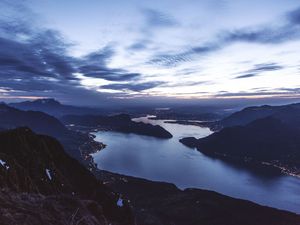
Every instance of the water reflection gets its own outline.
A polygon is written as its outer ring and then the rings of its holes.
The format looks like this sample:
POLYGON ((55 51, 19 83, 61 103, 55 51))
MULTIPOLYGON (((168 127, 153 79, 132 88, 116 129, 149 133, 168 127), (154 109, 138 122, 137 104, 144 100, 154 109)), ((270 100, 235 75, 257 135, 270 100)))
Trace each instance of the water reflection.
POLYGON ((255 168, 248 168, 242 165, 226 162, 222 160, 209 157, 195 150, 186 147, 178 142, 179 138, 188 136, 203 137, 211 133, 210 129, 194 126, 165 123, 160 120, 150 120, 146 118, 140 118, 135 120, 161 125, 175 136, 171 139, 165 140, 144 136, 132 134, 126 134, 114 132, 97 132, 97 140, 104 142, 108 146, 103 150, 93 156, 101 169, 128 175, 159 181, 164 181, 174 183, 180 188, 194 187, 212 190, 234 197, 251 200, 261 204, 284 209, 300 213, 300 179, 279 174, 278 171, 270 170, 263 170, 259 167, 255 168))

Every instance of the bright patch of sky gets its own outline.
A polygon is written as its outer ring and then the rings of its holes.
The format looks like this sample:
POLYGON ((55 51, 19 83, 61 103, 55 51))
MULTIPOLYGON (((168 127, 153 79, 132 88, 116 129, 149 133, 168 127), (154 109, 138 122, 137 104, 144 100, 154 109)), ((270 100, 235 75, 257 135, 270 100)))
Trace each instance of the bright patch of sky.
MULTIPOLYGON (((42 27, 59 33, 61 38, 67 45, 63 47, 66 53, 59 53, 62 58, 69 63, 67 67, 56 68, 59 63, 48 62, 46 57, 40 62, 46 69, 46 73, 55 72, 63 76, 66 68, 71 67, 67 71, 70 75, 67 83, 99 94, 103 93, 118 97, 135 96, 163 96, 187 98, 237 97, 284 96, 299 96, 300 84, 300 61, 299 57, 300 37, 300 4, 298 0, 255 0, 251 1, 217 0, 189 0, 185 1, 177 0, 129 1, 113 0, 75 0, 28 0, 19 4, 26 9, 23 13, 31 19, 37 27, 42 27)), ((30 38, 25 32, 17 32, 15 37, 18 42, 27 43, 30 38)), ((58 76, 52 77, 46 76, 45 80, 52 84, 61 82, 58 76)), ((1 93, 7 92, 7 88, 18 89, 0 84, 1 93)), ((14 14, 8 10, 7 15, 14 14)), ((36 91, 34 95, 42 94, 36 91)))

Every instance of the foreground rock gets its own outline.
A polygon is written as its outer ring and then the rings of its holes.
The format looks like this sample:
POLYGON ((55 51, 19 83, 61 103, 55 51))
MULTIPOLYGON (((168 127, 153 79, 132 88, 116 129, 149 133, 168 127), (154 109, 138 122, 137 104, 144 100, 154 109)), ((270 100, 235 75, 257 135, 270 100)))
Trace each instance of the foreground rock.
POLYGON ((88 225, 95 224, 133 224, 133 217, 127 201, 123 201, 122 207, 118 206, 119 195, 108 188, 100 182, 86 169, 78 162, 67 155, 60 144, 54 139, 47 136, 37 135, 27 128, 20 128, 13 130, 0 132, 0 186, 1 190, 0 195, 0 217, 1 225, 16 224, 32 225, 37 224, 55 225, 60 224, 83 224, 88 225))
POLYGON ((146 123, 132 121, 129 115, 123 114, 113 116, 98 116, 88 115, 82 116, 70 115, 62 117, 61 120, 64 124, 69 125, 76 126, 87 127, 91 129, 106 130, 111 130, 126 133, 132 133, 136 134, 156 137, 165 139, 172 138, 172 134, 171 134, 165 129, 158 125, 144 124, 146 123))
POLYGON ((258 205, 248 201, 231 198, 214 192, 196 189, 187 189, 183 191, 178 189, 175 185, 167 183, 150 181, 101 171, 97 173, 99 178, 103 180, 112 188, 131 200, 137 219, 137 224, 142 225, 163 225, 167 224, 178 225, 265 225, 300 225, 300 216, 292 213, 258 205))

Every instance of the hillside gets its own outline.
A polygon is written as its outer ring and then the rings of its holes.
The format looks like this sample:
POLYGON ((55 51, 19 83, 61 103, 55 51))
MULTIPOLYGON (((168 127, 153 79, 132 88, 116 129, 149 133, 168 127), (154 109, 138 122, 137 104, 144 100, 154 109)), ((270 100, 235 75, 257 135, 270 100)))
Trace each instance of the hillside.
POLYGON ((106 182, 113 189, 130 199, 139 225, 163 225, 167 224, 178 225, 265 225, 300 225, 300 216, 295 214, 258 205, 248 201, 236 199, 219 194, 215 192, 197 189, 189 189, 181 190, 172 184, 161 182, 155 182, 147 180, 115 174, 103 171, 99 171, 98 177, 106 182))
POLYGON ((196 148, 200 151, 210 155, 224 157, 234 159, 240 161, 252 161, 266 162, 280 168, 287 173, 300 174, 300 108, 292 106, 292 107, 283 108, 272 115, 264 118, 255 120, 246 125, 229 127, 225 128, 218 132, 214 133, 207 137, 199 139, 191 137, 184 138, 179 141, 192 148, 196 148))
POLYGON ((254 121, 255 120, 271 116, 282 111, 296 110, 300 110, 300 103, 296 103, 294 104, 285 105, 279 106, 271 106, 267 105, 259 106, 248 107, 240 111, 236 112, 221 120, 215 122, 209 123, 207 123, 208 126, 217 131, 223 128, 234 126, 242 126, 254 121))
POLYGON ((62 146, 54 139, 47 136, 37 135, 28 128, 18 128, 18 129, 0 132, 0 184, 1 190, 0 194, 1 204, 0 211, 1 225, 12 224, 72 224, 63 222, 69 220, 73 216, 76 221, 82 220, 82 224, 107 224, 111 222, 113 224, 132 224, 132 216, 126 200, 122 200, 122 207, 118 206, 119 196, 101 183, 87 170, 79 163, 67 155, 64 151, 62 146))
POLYGON ((79 160, 82 160, 82 154, 80 151, 81 146, 88 148, 90 152, 96 151, 93 148, 95 143, 89 135, 69 130, 56 118, 43 112, 35 111, 25 111, 14 108, 9 106, 5 104, 0 104, 0 127, 3 129, 11 129, 24 126, 28 127, 37 133, 42 134, 48 135, 54 137, 60 141, 63 145, 66 151, 73 157, 79 160))
POLYGON ((112 116, 104 116, 86 115, 82 116, 70 115, 64 116, 60 119, 65 125, 82 126, 94 129, 105 130, 111 130, 126 133, 135 133, 135 134, 151 136, 159 138, 172 138, 172 134, 171 134, 161 126, 157 125, 146 124, 141 122, 136 122, 132 121, 129 115, 123 114, 112 116))

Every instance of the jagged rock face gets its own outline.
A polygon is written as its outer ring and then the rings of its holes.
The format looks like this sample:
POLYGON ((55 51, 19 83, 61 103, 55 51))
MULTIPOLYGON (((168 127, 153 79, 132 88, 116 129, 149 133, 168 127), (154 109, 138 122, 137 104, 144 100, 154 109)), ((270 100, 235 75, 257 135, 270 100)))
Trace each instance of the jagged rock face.
POLYGON ((0 132, 0 188, 11 191, 15 193, 30 193, 46 195, 55 195, 57 196, 66 195, 74 198, 91 200, 103 207, 103 212, 104 216, 111 220, 119 221, 123 221, 123 224, 131 224, 131 215, 129 207, 124 200, 124 207, 118 207, 117 202, 120 197, 106 187, 101 183, 87 170, 80 164, 65 153, 59 142, 52 138, 47 136, 37 135, 27 128, 19 128, 14 130, 0 132))

